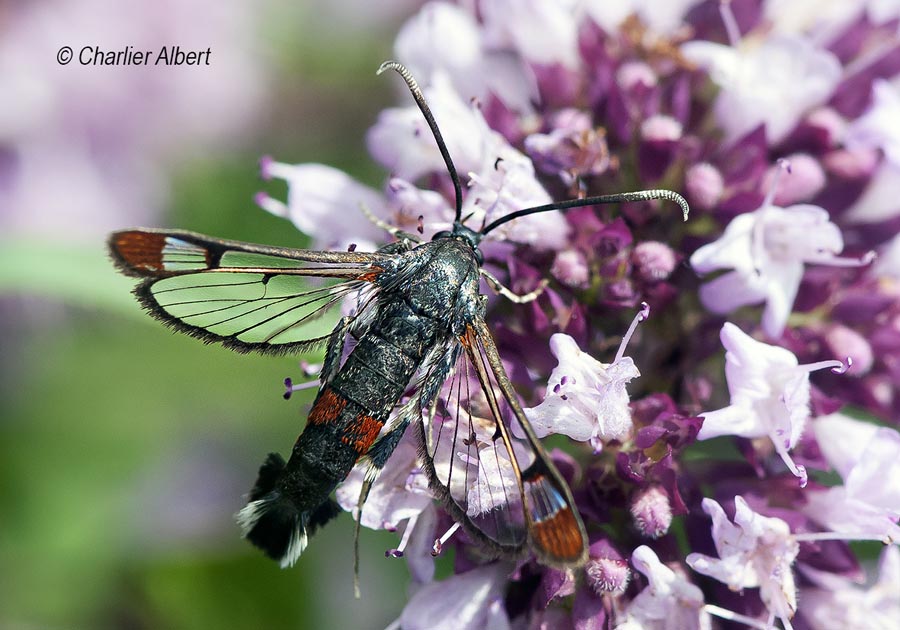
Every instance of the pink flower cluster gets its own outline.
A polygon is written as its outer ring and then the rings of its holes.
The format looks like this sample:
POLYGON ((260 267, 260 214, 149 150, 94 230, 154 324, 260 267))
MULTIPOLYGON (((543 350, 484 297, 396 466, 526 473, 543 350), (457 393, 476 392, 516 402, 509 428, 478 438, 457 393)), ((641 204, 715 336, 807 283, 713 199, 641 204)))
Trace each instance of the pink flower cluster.
MULTIPOLYGON (((565 434, 574 446, 551 454, 570 485, 591 539, 590 561, 578 571, 551 570, 525 559, 513 565, 486 561, 462 532, 441 538, 442 546, 455 548, 455 576, 434 583, 430 544, 453 524, 432 499, 407 436, 375 485, 362 525, 401 531, 401 542, 389 555, 406 555, 415 581, 412 595, 397 624, 403 628, 710 628, 716 617, 758 628, 888 627, 900 617, 900 527, 900 97, 900 5, 885 1, 850 3, 688 0, 428 2, 401 28, 394 53, 418 78, 464 181, 463 215, 474 228, 518 209, 573 197, 662 187, 684 192, 694 209, 689 220, 650 202, 540 214, 509 223, 482 244, 487 267, 519 293, 551 280, 539 299, 525 306, 492 301, 488 319, 538 435, 565 434), (884 542, 880 575, 864 588, 862 566, 848 545, 852 539, 884 542)), ((262 174, 289 182, 287 204, 260 193, 259 204, 308 232, 319 247, 373 246, 384 238, 362 211, 428 238, 453 222, 452 191, 440 154, 418 110, 411 104, 383 111, 367 136, 370 153, 391 173, 382 191, 374 190, 327 166, 262 161, 262 174)), ((355 511, 360 472, 337 495, 346 509, 355 511)))

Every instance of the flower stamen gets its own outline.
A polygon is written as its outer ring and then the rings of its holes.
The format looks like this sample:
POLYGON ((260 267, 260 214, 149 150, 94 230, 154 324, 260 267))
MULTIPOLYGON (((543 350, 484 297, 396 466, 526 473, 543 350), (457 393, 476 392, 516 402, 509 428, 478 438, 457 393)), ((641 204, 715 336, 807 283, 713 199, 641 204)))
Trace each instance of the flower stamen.
POLYGON ((808 484, 808 473, 806 467, 795 463, 788 452, 788 448, 790 448, 790 440, 785 440, 781 443, 773 439, 774 446, 777 453, 793 475, 798 478, 800 487, 805 488, 808 484))
POLYGON ((719 8, 719 12, 723 22, 730 45, 735 48, 740 45, 742 39, 735 15, 732 10, 730 0, 720 0, 719 8))
MULTIPOLYGON (((777 167, 773 176, 768 190, 759 211, 760 213, 765 214, 767 208, 773 205, 775 197, 777 193, 779 185, 784 173, 790 173, 791 169, 790 161, 784 158, 779 158, 776 163, 777 167)), ((765 228, 765 222, 762 218, 753 225, 753 248, 754 252, 755 269, 757 276, 762 276, 762 270, 759 265, 759 261, 765 260, 766 255, 765 228)))
POLYGON ((831 368, 832 373, 837 374, 845 374, 853 364, 852 357, 848 356, 845 362, 842 362, 838 360, 827 360, 814 363, 801 365, 797 366, 797 369, 809 373, 827 368, 831 368))
POLYGON ((623 338, 613 362, 615 363, 621 360, 624 356, 625 350, 639 323, 647 320, 650 312, 650 306, 645 302, 641 302, 641 309, 633 319, 624 337, 623 338))
POLYGON ((272 171, 272 167, 275 162, 274 158, 269 155, 264 155, 259 158, 258 166, 261 178, 266 181, 271 180, 273 176, 272 171))
MULTIPOLYGON (((296 385, 290 377, 286 377, 283 382, 286 390, 283 395, 285 400, 289 400, 294 392, 317 387, 321 383, 318 378, 296 385)), ((322 366, 311 364, 304 360, 300 364, 301 370, 306 377, 310 376, 319 372, 322 366)))
POLYGON ((294 384, 290 377, 285 377, 284 382, 286 390, 283 395, 284 399, 289 400, 294 392, 312 388, 314 387, 318 387, 320 383, 319 379, 315 379, 299 384, 294 384))
POLYGON ((810 533, 794 534, 795 539, 799 542, 811 542, 835 540, 848 542, 855 541, 877 541, 887 545, 893 544, 895 541, 891 536, 876 534, 866 535, 868 534, 843 534, 836 532, 814 532, 810 533))
POLYGON ((743 624, 749 627, 756 628, 760 630, 770 630, 773 626, 755 619, 712 604, 705 604, 702 609, 709 614, 723 619, 743 624))
POLYGON ((254 201, 258 206, 276 216, 281 217, 288 217, 288 208, 286 204, 268 195, 267 193, 261 191, 254 194, 254 201))
POLYGON ((442 553, 443 546, 460 527, 459 523, 454 523, 441 537, 435 540, 432 550, 432 556, 436 557, 442 553))
POLYGON ((852 257, 843 257, 833 256, 823 252, 817 255, 809 256, 805 257, 805 262, 815 264, 819 264, 837 267, 844 267, 848 268, 863 267, 869 265, 877 258, 877 254, 874 250, 870 250, 858 258, 852 257))
POLYGON ((784 158, 780 158, 775 162, 778 168, 775 172, 768 190, 765 197, 762 205, 763 207, 773 205, 775 196, 777 193, 780 182, 785 173, 791 173, 791 165, 790 160, 784 158))
POLYGON ((391 557, 398 558, 403 557, 405 549, 408 543, 419 516, 419 514, 415 514, 408 519, 400 543, 397 548, 385 551, 385 557, 391 557))

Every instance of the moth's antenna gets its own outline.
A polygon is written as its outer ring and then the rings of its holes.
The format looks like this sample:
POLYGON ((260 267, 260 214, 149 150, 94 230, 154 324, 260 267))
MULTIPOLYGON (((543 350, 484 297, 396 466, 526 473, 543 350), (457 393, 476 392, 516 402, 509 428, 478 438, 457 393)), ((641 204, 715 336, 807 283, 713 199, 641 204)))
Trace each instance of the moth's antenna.
POLYGON ((455 193, 455 218, 454 223, 461 223, 462 193, 461 184, 457 172, 433 115, 425 100, 423 93, 407 68, 398 62, 389 60, 383 63, 376 72, 377 76, 390 69, 395 70, 405 81, 414 99, 431 130, 447 168, 453 184, 455 193))
POLYGON ((660 199, 673 201, 681 207, 685 222, 689 214, 689 206, 686 200, 679 194, 669 190, 656 189, 651 190, 605 195, 552 203, 540 206, 515 211, 494 221, 482 229, 480 233, 483 236, 505 223, 524 216, 554 210, 564 211, 569 209, 593 205, 660 199))

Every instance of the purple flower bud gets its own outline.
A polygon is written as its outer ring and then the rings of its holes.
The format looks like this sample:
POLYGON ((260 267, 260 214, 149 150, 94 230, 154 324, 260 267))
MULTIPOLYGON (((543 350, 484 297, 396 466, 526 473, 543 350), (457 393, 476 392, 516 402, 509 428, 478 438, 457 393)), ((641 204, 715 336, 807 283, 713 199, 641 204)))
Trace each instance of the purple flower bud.
POLYGON ((587 131, 593 128, 591 117, 584 111, 580 109, 572 107, 568 107, 554 113, 551 117, 551 125, 553 129, 562 130, 566 131, 567 133, 587 131))
POLYGON ((658 142, 673 142, 678 140, 682 137, 683 129, 681 123, 669 116, 661 115, 654 115, 644 121, 641 125, 641 136, 645 141, 658 142))
POLYGON ((856 376, 864 375, 871 370, 874 360, 872 348, 868 341, 859 333, 852 329, 842 325, 834 325, 825 334, 825 339, 835 356, 846 357, 851 357, 853 361, 852 366, 849 371, 856 376))
POLYGON ((622 279, 613 281, 606 286, 606 290, 604 298, 608 301, 614 304, 620 304, 625 305, 635 301, 637 294, 631 281, 624 278, 622 279))
POLYGON ((626 560, 607 557, 601 558, 591 558, 585 566, 585 571, 587 582, 595 593, 602 595, 609 593, 623 593, 630 581, 631 573, 626 560))
POLYGON ((525 138, 525 148, 539 170, 561 176, 566 184, 571 185, 576 178, 587 175, 592 176, 601 174, 609 169, 611 164, 610 155, 604 131, 593 129, 590 125, 584 126, 583 112, 569 113, 573 110, 564 110, 563 115, 554 117, 554 129, 548 134, 534 133, 525 138), (561 125, 556 124, 561 121, 561 125))
POLYGON ((818 160, 807 154, 795 154, 787 157, 791 169, 785 171, 778 165, 773 165, 768 171, 763 181, 762 187, 765 191, 771 189, 776 177, 778 177, 777 189, 775 191, 774 200, 775 204, 785 206, 809 200, 822 190, 826 182, 824 170, 818 160))
POLYGON ((683 132, 682 124, 670 116, 657 114, 645 119, 640 126, 641 143, 639 147, 638 158, 638 171, 643 181, 651 182, 661 179, 669 169, 676 155, 683 132))
POLYGON ((685 185, 690 202, 696 207, 703 210, 709 210, 715 207, 721 198, 724 188, 724 179, 719 170, 711 164, 705 162, 693 165, 688 169, 685 178, 685 185))
POLYGON ((640 492, 633 498, 630 509, 635 525, 642 535, 651 538, 658 538, 667 533, 672 521, 672 511, 668 496, 662 488, 655 486, 650 486, 640 492))
POLYGON ((837 146, 844 136, 846 131, 847 124, 844 118, 840 114, 830 107, 820 107, 811 112, 806 118, 803 124, 821 135, 825 146, 837 146))
POLYGON ((865 148, 857 148, 853 149, 843 149, 831 151, 823 156, 822 163, 829 172, 846 179, 862 179, 870 177, 874 172, 879 162, 879 155, 877 150, 865 148))
POLYGON ((551 269, 551 274, 564 284, 572 288, 583 289, 589 287, 589 270, 585 258, 578 250, 568 249, 557 253, 551 269))
POLYGON ((632 252, 632 261, 637 276, 646 282, 657 282, 665 280, 673 271, 678 261, 675 253, 668 245, 655 241, 645 241, 638 244, 632 252))
POLYGON ((652 68, 647 63, 636 61, 625 63, 620 67, 616 75, 616 81, 619 87, 625 91, 629 91, 640 86, 641 87, 648 88, 656 86, 658 82, 658 77, 652 68))

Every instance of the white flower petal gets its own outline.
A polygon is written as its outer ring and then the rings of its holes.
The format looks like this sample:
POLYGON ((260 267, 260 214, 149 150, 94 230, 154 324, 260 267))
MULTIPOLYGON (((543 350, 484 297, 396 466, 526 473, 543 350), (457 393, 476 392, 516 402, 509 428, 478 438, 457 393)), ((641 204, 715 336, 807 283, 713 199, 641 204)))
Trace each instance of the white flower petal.
POLYGON ((860 461, 867 447, 879 429, 877 425, 867 422, 860 421, 840 413, 834 413, 816 419, 813 428, 819 447, 828 463, 846 480, 854 466, 860 461))
POLYGON ((774 376, 773 372, 796 367, 798 363, 794 354, 784 348, 763 343, 746 334, 738 327, 730 322, 725 322, 719 336, 726 351, 726 373, 732 398, 738 393, 730 386, 733 381, 747 383, 739 389, 751 389, 760 395, 766 395, 770 392, 769 376, 774 376))
POLYGON ((767 274, 770 279, 767 288, 766 305, 762 317, 762 325, 767 334, 774 338, 780 337, 786 324, 794 303, 804 271, 802 263, 792 263, 773 265, 767 274))
MULTIPOLYGON (((499 134, 491 131, 483 147, 483 160, 478 170, 470 174, 469 190, 462 214, 467 215, 475 209, 490 222, 518 210, 548 204, 552 199, 537 179, 532 161, 514 148, 499 134)), ((569 232, 568 224, 557 210, 528 216, 498 228, 491 236, 526 244, 541 250, 553 250, 561 248, 568 244, 567 236, 569 232)))
POLYGON ((701 503, 703 510, 712 518, 712 534, 717 550, 721 554, 723 550, 736 551, 745 551, 752 548, 752 541, 744 539, 741 528, 731 522, 721 505, 712 499, 704 498, 701 503))
MULTIPOLYGON (((386 109, 381 112, 376 123, 367 134, 366 140, 370 153, 393 174, 409 181, 431 172, 446 172, 445 164, 431 132, 417 107, 413 106, 386 109)), ((436 72, 423 90, 424 95, 440 128, 448 149, 459 172, 463 173, 480 168, 483 158, 485 144, 495 133, 488 128, 482 116, 458 94, 445 72, 436 72)))
POLYGON ((422 584, 431 582, 434 578, 435 562, 432 552, 436 534, 435 530, 438 522, 437 508, 432 503, 417 516, 415 527, 410 537, 404 556, 410 571, 411 576, 415 582, 422 584))
POLYGON ((730 46, 701 40, 694 40, 681 45, 681 52, 688 60, 701 67, 707 69, 713 81, 720 85, 726 85, 732 82, 738 75, 741 62, 741 56, 738 50, 730 46))
POLYGON ((718 558, 698 553, 689 553, 685 561, 688 566, 699 573, 706 575, 726 584, 733 590, 739 590, 743 587, 753 588, 759 585, 755 571, 747 570, 746 563, 740 556, 729 556, 725 558, 718 558))
POLYGON ((820 582, 821 588, 805 588, 801 602, 801 610, 806 621, 816 630, 824 630, 830 628, 894 628, 900 615, 900 549, 895 545, 888 545, 882 552, 879 563, 879 579, 866 590, 847 578, 825 572, 815 576, 815 581, 820 582))
POLYGON ((717 411, 703 413, 704 424, 698 435, 699 440, 727 434, 751 438, 769 436, 777 452, 795 475, 805 482, 805 470, 791 461, 787 451, 798 442, 810 414, 809 404, 810 398, 809 369, 798 365, 796 357, 787 349, 758 342, 729 322, 723 326, 720 337, 726 350, 726 378, 731 400, 731 405, 717 411))
POLYGON ((848 2, 844 0, 792 0, 788 3, 781 0, 766 0, 764 7, 766 20, 777 33, 806 34, 814 36, 817 41, 829 41, 863 12, 864 3, 848 2))
POLYGON ((877 79, 872 86, 872 105, 868 111, 849 125, 845 141, 847 148, 875 148, 883 150, 888 160, 896 166, 900 166, 900 89, 883 79, 877 79))
POLYGON ((736 496, 735 501, 735 515, 734 524, 730 523, 721 507, 712 499, 704 499, 703 508, 713 519, 712 536, 720 558, 715 558, 695 553, 688 555, 686 561, 693 569, 726 583, 733 591, 743 588, 760 587, 760 597, 772 613, 783 620, 790 620, 796 607, 796 591, 791 567, 799 551, 799 545, 791 534, 789 526, 781 519, 759 515, 751 510, 742 497, 736 496))
POLYGON ((274 162, 266 168, 267 174, 285 180, 288 184, 288 204, 278 207, 284 211, 286 217, 300 230, 313 237, 318 249, 345 249, 352 241, 366 250, 384 238, 384 232, 365 218, 359 207, 363 204, 377 216, 385 216, 385 203, 381 194, 355 180, 341 170, 325 165, 313 163, 290 165, 274 162), (356 221, 348 222, 347 215, 359 217, 356 221))
POLYGON ((889 162, 885 161, 869 180, 864 192, 844 214, 843 219, 850 223, 875 223, 894 218, 898 215, 897 190, 897 182, 900 177, 900 163, 889 162))
POLYGON ((806 493, 806 502, 802 512, 828 530, 850 536, 857 536, 871 538, 881 538, 894 541, 900 541, 900 527, 897 523, 897 515, 891 516, 896 510, 890 510, 858 500, 852 497, 845 486, 837 486, 822 490, 812 490, 806 493))
POLYGON ((578 68, 580 58, 578 53, 577 28, 574 11, 565 1, 531 0, 493 0, 479 6, 484 25, 485 33, 489 45, 496 48, 514 48, 529 62, 547 65, 558 64, 570 69, 578 68))
POLYGON ((613 379, 610 383, 601 387, 601 393, 597 410, 598 425, 594 435, 602 441, 623 440, 630 434, 633 428, 633 423, 629 406, 630 400, 626 386, 632 379, 641 376, 630 357, 625 357, 610 366, 608 372, 613 379))
POLYGON ((763 327, 773 337, 780 337, 791 311, 804 271, 804 263, 845 264, 835 256, 843 250, 843 238, 840 231, 823 208, 809 204, 798 204, 785 208, 767 204, 753 212, 740 215, 733 219, 719 239, 700 248, 691 257, 691 264, 699 274, 730 268, 734 270, 703 285, 700 291, 701 301, 712 312, 723 314, 742 306, 762 302, 767 303, 763 315, 763 327))
POLYGON ((557 395, 548 395, 542 403, 535 407, 523 409, 538 437, 542 438, 552 434, 560 434, 565 435, 576 441, 587 441, 593 436, 595 427, 595 418, 593 414, 586 414, 571 402, 563 399, 557 395))
POLYGON ((503 628, 502 620, 505 614, 498 619, 497 611, 492 609, 493 601, 502 599, 502 589, 509 569, 503 564, 494 564, 455 575, 444 580, 426 584, 411 597, 400 617, 400 626, 405 630, 481 630, 490 619, 496 629, 503 628))
POLYGON ((537 98, 537 90, 518 57, 512 53, 485 49, 481 29, 472 14, 463 8, 446 2, 429 2, 404 24, 396 38, 394 47, 396 58, 405 64, 415 77, 430 77, 437 71, 442 70, 448 74, 458 93, 465 99, 476 98, 483 101, 492 92, 512 110, 525 112, 532 111, 531 101, 537 98), (445 45, 452 40, 453 46, 445 45))
MULTIPOLYGON (((396 58, 407 66, 414 77, 430 77, 438 69, 448 72, 458 87, 457 80, 477 67, 482 57, 481 37, 477 23, 473 16, 463 8, 444 2, 428 2, 402 26, 395 40, 394 47, 396 58), (453 41, 452 47, 443 44, 447 41, 453 41)), ((466 90, 460 90, 464 97, 480 95, 480 91, 465 95, 466 90)))
POLYGON ((897 585, 900 584, 900 547, 894 545, 890 545, 882 552, 879 563, 879 571, 880 577, 878 584, 893 590, 898 605, 900 605, 900 592, 895 590, 897 585))
POLYGON ((640 374, 630 357, 623 357, 610 365, 603 364, 579 349, 577 343, 568 335, 557 333, 552 336, 550 342, 551 351, 559 362, 551 374, 545 399, 539 406, 524 410, 541 438, 549 433, 561 433, 579 441, 594 440, 608 441, 624 439, 633 428, 626 385, 640 374))
POLYGON ((721 269, 735 269, 743 271, 753 271, 752 237, 757 218, 756 213, 744 213, 734 218, 728 225, 719 239, 700 248, 691 255, 690 264, 698 273, 702 274, 721 269))
POLYGON ((682 52, 692 61, 710 69, 712 78, 721 88, 714 107, 717 119, 725 131, 729 141, 734 141, 761 123, 765 124, 767 137, 771 144, 777 144, 794 128, 804 113, 825 102, 841 79, 842 69, 840 62, 832 53, 799 36, 773 35, 760 42, 746 42, 730 52, 724 45, 717 49, 714 44, 690 42, 682 46, 682 52))
POLYGON ((863 452, 861 457, 849 473, 845 481, 848 494, 855 499, 883 509, 894 519, 900 517, 900 433, 893 428, 882 427, 877 430, 863 452))
POLYGON ((422 240, 431 240, 436 232, 451 229, 454 216, 454 212, 445 197, 436 191, 420 189, 409 182, 400 178, 395 177, 390 179, 387 186, 388 206, 388 223, 411 233, 416 233, 419 227, 419 217, 422 217, 422 240))
POLYGON ((663 564, 649 546, 641 545, 632 552, 631 561, 635 569, 647 577, 649 585, 630 602, 622 619, 616 619, 616 629, 642 630, 651 628, 655 630, 708 630, 711 625, 709 615, 703 609, 704 604, 702 591, 684 577, 663 564))
POLYGON ((737 271, 732 271, 723 274, 704 284, 700 287, 699 295, 702 303, 710 312, 722 315, 727 314, 741 307, 764 302, 767 297, 766 286, 756 274, 744 274, 737 271))
POLYGON ((733 435, 750 438, 760 437, 767 434, 766 428, 751 410, 737 405, 733 405, 717 410, 700 414, 704 421, 697 437, 698 440, 704 440, 725 435, 733 435))
MULTIPOLYGON (((410 431, 401 441, 385 465, 379 477, 373 484, 362 512, 362 525, 372 529, 383 529, 387 527, 396 527, 399 523, 420 513, 433 503, 433 499, 426 486, 410 484, 412 480, 423 475, 418 469, 417 458, 417 447, 410 431)), ((343 509, 350 512, 356 509, 367 465, 360 465, 355 467, 336 491, 336 498, 343 509)))
POLYGON ((898 234, 880 251, 872 270, 872 274, 878 277, 886 277, 900 281, 900 234, 898 234))

